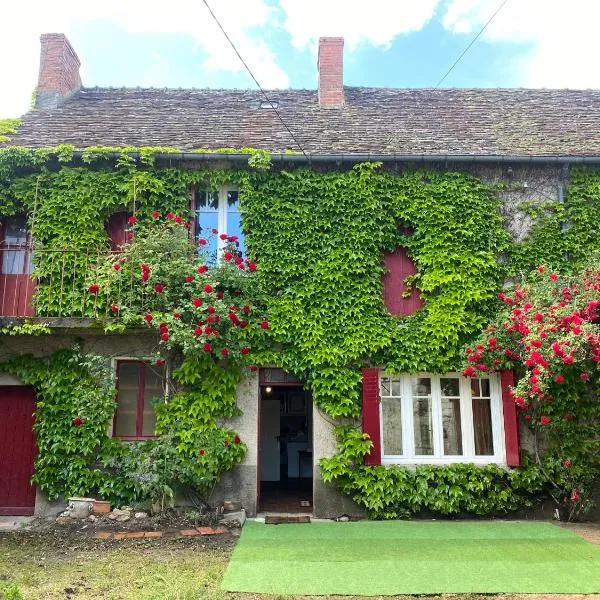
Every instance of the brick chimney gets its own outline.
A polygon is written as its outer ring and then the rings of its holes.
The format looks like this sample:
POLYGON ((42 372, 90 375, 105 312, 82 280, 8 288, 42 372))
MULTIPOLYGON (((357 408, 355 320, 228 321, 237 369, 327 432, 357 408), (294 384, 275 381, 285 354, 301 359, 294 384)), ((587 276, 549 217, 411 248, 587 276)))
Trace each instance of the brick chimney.
POLYGON ((40 110, 55 108, 80 89, 82 84, 79 73, 80 61, 67 38, 64 34, 60 33, 41 34, 41 42, 40 65, 38 83, 36 90, 36 97, 35 108, 40 110))
POLYGON ((319 104, 323 107, 339 108, 344 106, 343 73, 343 53, 344 39, 339 37, 321 37, 319 41, 318 64, 318 71, 319 77, 318 92, 319 104))

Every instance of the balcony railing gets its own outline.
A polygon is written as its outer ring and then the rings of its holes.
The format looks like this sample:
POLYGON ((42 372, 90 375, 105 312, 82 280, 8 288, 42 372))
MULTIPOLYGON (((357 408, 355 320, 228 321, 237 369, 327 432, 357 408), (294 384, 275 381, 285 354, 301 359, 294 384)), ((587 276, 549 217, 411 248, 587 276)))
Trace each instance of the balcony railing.
POLYGON ((68 249, 33 248, 29 246, 22 245, 14 247, 0 247, 0 317, 8 318, 47 317, 100 319, 118 317, 123 307, 130 306, 134 299, 134 283, 125 276, 120 278, 117 286, 109 293, 90 294, 88 287, 95 282, 98 265, 118 256, 119 252, 98 252, 94 253, 68 249), (111 309, 111 305, 120 307, 117 311, 111 309))

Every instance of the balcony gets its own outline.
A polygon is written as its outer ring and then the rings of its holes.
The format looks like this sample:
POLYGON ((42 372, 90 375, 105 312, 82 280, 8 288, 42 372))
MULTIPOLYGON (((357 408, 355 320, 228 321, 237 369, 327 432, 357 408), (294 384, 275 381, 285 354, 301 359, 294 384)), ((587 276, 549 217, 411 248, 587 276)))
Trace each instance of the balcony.
POLYGON ((90 294, 88 287, 95 282, 98 265, 108 261, 112 255, 118 256, 119 252, 102 252, 92 253, 78 250, 62 249, 34 248, 28 244, 0 247, 0 324, 5 325, 26 319, 34 319, 51 324, 62 323, 76 326, 78 322, 119 317, 119 311, 111 311, 111 305, 128 306, 133 300, 133 285, 124 277, 117 290, 112 291, 110 296, 101 294, 90 294))

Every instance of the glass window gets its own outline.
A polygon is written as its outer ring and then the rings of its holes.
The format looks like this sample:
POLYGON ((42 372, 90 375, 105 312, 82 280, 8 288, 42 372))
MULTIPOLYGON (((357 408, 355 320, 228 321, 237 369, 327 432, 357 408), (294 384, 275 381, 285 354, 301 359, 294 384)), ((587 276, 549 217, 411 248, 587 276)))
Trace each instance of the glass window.
POLYGON ((164 395, 163 381, 164 375, 164 368, 134 360, 125 360, 117 362, 117 409, 114 422, 114 435, 118 437, 138 439, 155 436, 156 415, 153 400, 164 395))
POLYGON ((380 383, 381 395, 381 404, 383 427, 383 441, 384 453, 388 455, 401 456, 403 452, 402 417, 401 390, 399 378, 382 378, 380 383))
POLYGON ((425 374, 414 376, 407 375, 393 376, 382 374, 380 380, 382 458, 384 463, 403 462, 430 463, 465 462, 499 462, 503 461, 502 448, 499 438, 502 417, 498 383, 493 385, 493 376, 479 379, 467 380, 459 374, 435 375, 425 374))
POLYGON ((209 251, 209 262, 216 262, 219 251, 223 249, 227 243, 226 239, 222 241, 219 236, 212 233, 216 229, 219 234, 226 234, 230 236, 237 236, 236 246, 242 255, 245 251, 244 236, 242 229, 242 215, 239 205, 239 194, 237 190, 232 190, 225 187, 218 190, 200 190, 196 192, 197 236, 209 239, 209 244, 200 248, 201 251, 209 251))
POLYGON ((7 217, 3 224, 3 237, 1 246, 2 260, 1 259, 2 274, 8 274, 12 275, 23 274, 31 274, 32 269, 31 252, 28 243, 27 235, 26 216, 7 217))

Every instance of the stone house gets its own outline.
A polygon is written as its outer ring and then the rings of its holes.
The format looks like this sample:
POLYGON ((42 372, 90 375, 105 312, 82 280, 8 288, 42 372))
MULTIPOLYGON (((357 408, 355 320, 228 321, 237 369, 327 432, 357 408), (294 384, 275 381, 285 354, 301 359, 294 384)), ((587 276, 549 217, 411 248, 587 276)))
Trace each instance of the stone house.
MULTIPOLYGON (((600 163, 600 92, 591 90, 463 89, 395 89, 347 87, 343 86, 343 39, 322 37, 318 50, 319 90, 269 90, 269 102, 256 90, 94 88, 81 86, 79 59, 64 34, 42 35, 40 66, 35 105, 7 145, 35 148, 72 144, 78 152, 91 147, 164 147, 179 150, 156 154, 158 164, 180 164, 190 168, 246 166, 248 154, 218 149, 267 149, 275 166, 286 169, 305 164, 307 155, 314 169, 344 169, 361 162, 379 161, 389 170, 420 166, 437 169, 468 171, 489 184, 503 183, 504 212, 511 234, 518 240, 525 235, 530 222, 516 209, 525 200, 563 199, 571 164, 600 163), (301 151, 280 119, 280 115, 300 143, 301 151)), ((368 464, 444 464, 455 462, 517 466, 526 437, 521 438, 515 405, 507 393, 513 377, 509 372, 468 381, 457 373, 386 374, 374 365, 363 369, 362 394, 362 426, 374 442, 368 464)), ((226 473, 211 499, 216 503, 228 498, 241 501, 248 511, 306 511, 322 517, 357 512, 358 507, 319 477, 319 460, 335 453, 334 422, 311 402, 311 396, 294 375, 266 364, 238 386, 238 404, 243 414, 230 421, 249 448, 244 461, 226 473)), ((129 441, 153 436, 153 412, 147 399, 161 392, 161 375, 144 363, 154 343, 151 335, 136 331, 108 335, 72 317, 72 309, 65 309, 64 316, 49 322, 55 334, 48 338, 1 335, 0 360, 29 352, 40 356, 82 338, 86 349, 111 359, 119 398, 112 434, 129 441)), ((0 514, 47 514, 55 510, 30 483, 36 444, 32 431, 36 392, 11 375, 0 373, 0 514)), ((36 315, 30 303, 36 284, 31 278, 31 249, 24 216, 3 217, 1 231, 0 320, 4 326, 36 315)), ((218 190, 190 190, 191 230, 212 227, 243 238, 243 218, 235 186, 222 185, 218 190)), ((405 279, 415 273, 415 266, 403 248, 383 255, 387 270, 382 286, 385 304, 392 315, 410 315, 423 307, 417 291, 406 287, 405 279)), ((127 213, 119 213, 106 224, 107 238, 116 246, 125 234, 127 213)))

